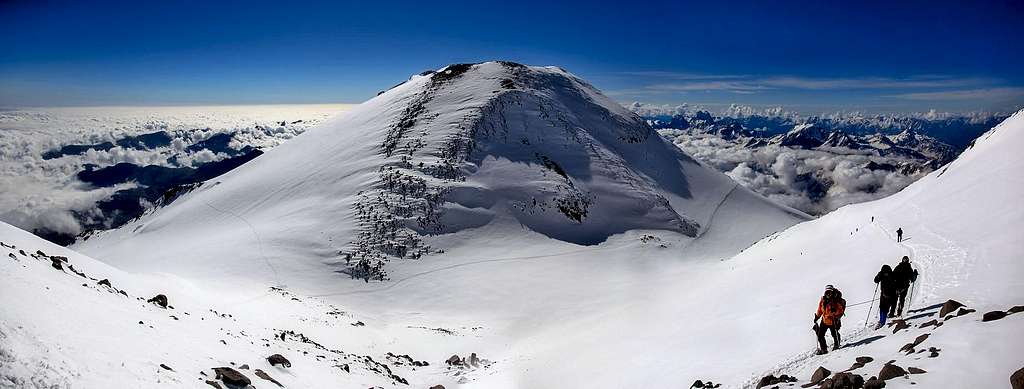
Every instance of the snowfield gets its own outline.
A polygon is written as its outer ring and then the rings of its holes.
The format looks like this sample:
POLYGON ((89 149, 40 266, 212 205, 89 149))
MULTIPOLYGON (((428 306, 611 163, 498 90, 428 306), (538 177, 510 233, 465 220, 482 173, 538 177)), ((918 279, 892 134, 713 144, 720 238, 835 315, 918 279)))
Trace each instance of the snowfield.
POLYGON ((1024 367, 1024 313, 984 322, 981 315, 1024 304, 1024 266, 1020 264, 1024 160, 1016 154, 1024 145, 1024 113, 1018 113, 983 136, 956 160, 891 197, 846 207, 809 222, 798 212, 771 203, 691 159, 657 136, 646 137, 640 120, 562 69, 487 63, 420 76, 276 148, 137 221, 68 248, 57 247, 7 224, 0 225, 0 387, 207 387, 216 367, 231 366, 261 388, 273 385, 256 376, 256 368, 288 387, 561 388, 688 387, 696 380, 710 380, 730 388, 755 387, 764 375, 789 374, 805 385, 819 366, 837 373, 851 367, 856 357, 873 357, 851 373, 876 377, 886 362, 927 371, 889 379, 886 388, 1006 387, 1010 374, 1024 367), (906 254, 920 273, 905 328, 868 329, 864 319, 878 320, 871 279, 883 263, 894 264, 906 254), (843 349, 815 357, 811 320, 825 284, 838 286, 850 306, 843 321, 843 349), (387 280, 353 280, 349 275, 362 258, 386 270, 387 280), (558 207, 559 199, 589 199, 582 222, 558 207), (938 317, 938 305, 954 298, 976 312, 938 317), (290 360, 292 367, 271 366, 264 358, 278 352, 290 360), (172 309, 145 302, 156 294, 166 294, 172 309), (364 231, 387 220, 381 242, 364 231), (903 228, 906 240, 896 244, 893 230, 903 228), (899 349, 928 333, 909 353, 899 349), (403 243, 405 258, 391 254, 403 243), (447 363, 453 353, 465 359, 447 363))

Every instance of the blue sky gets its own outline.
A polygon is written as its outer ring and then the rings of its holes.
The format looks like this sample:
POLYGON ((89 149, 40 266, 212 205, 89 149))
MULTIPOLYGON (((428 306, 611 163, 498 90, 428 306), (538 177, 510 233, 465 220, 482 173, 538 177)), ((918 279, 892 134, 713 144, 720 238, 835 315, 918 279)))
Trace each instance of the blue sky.
POLYGON ((538 65, 559 65, 587 79, 618 101, 660 103, 778 105, 804 111, 1009 110, 1024 103, 1024 1, 997 2, 725 2, 481 2, 256 2, 177 1, 112 3, 106 2, 4 1, 0 7, 0 106, 298 103, 361 102, 415 73, 452 63, 503 59, 538 65))

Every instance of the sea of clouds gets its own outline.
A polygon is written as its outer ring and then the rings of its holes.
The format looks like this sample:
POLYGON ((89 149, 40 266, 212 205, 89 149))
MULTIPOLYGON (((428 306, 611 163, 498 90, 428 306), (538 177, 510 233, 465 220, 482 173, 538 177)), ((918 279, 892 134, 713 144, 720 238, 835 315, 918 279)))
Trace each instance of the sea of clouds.
POLYGON ((820 215, 850 204, 874 200, 894 194, 928 173, 926 170, 905 174, 899 171, 871 170, 864 167, 870 162, 897 164, 907 161, 844 150, 805 150, 773 145, 752 149, 710 134, 690 134, 686 131, 670 130, 660 130, 662 134, 691 156, 716 169, 725 173, 743 185, 770 199, 813 215, 820 215))
POLYGON ((94 188, 78 180, 75 175, 90 165, 102 167, 124 162, 140 165, 191 166, 227 158, 226 154, 204 149, 192 152, 185 150, 189 145, 221 133, 235 133, 230 146, 238 150, 247 145, 262 149, 271 148, 300 134, 330 117, 347 109, 348 105, 269 105, 265 106, 51 108, 7 110, 0 112, 0 220, 29 231, 43 229, 66 234, 79 234, 82 228, 72 212, 89 217, 99 212, 94 205, 119 190, 131 187, 131 183, 109 188, 94 188), (70 144, 93 144, 116 141, 126 136, 150 133, 165 130, 174 138, 169 146, 143 150, 119 147, 108 150, 89 150, 81 155, 72 155, 46 160, 42 158, 43 153, 70 144))

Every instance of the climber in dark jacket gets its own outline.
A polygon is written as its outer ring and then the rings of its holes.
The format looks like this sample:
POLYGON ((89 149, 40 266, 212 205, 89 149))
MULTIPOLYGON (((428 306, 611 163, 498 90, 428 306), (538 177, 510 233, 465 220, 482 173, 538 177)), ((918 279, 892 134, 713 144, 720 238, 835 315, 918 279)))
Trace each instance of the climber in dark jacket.
POLYGON ((902 316, 905 300, 909 289, 912 283, 917 280, 918 272, 910 264, 910 260, 908 256, 903 256, 900 262, 893 271, 893 277, 897 291, 896 295, 897 301, 889 310, 889 316, 893 316, 893 312, 897 316, 902 316))
POLYGON ((893 274, 892 268, 888 265, 883 265, 881 269, 874 278, 874 282, 879 284, 880 294, 879 302, 880 318, 876 329, 881 328, 886 322, 887 316, 890 310, 896 301, 897 291, 897 286, 893 274))

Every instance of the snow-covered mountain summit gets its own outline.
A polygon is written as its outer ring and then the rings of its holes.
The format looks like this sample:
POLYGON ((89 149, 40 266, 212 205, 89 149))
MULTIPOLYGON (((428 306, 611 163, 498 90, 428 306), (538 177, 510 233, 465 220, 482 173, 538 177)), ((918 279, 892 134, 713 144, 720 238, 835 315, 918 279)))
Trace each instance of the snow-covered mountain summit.
MULTIPOLYGON (((459 64, 418 75, 329 122, 208 183, 169 206, 122 228, 92 238, 77 247, 87 252, 128 267, 153 268, 172 256, 175 261, 195 261, 234 269, 258 258, 270 264, 289 256, 289 264, 316 257, 326 264, 346 263, 357 275, 383 278, 382 265, 388 258, 415 258, 465 243, 447 236, 470 229, 486 228, 502 236, 536 234, 568 243, 591 245, 628 230, 665 230, 693 240, 709 230, 712 224, 733 225, 735 220, 714 220, 715 212, 724 207, 743 207, 753 227, 734 230, 731 250, 737 250, 767 234, 804 219, 801 213, 776 205, 740 187, 725 176, 698 163, 659 136, 643 119, 602 95, 594 87, 557 67, 530 67, 508 62, 490 62, 478 64, 459 64), (140 255, 140 247, 169 247, 160 254, 140 255), (236 263, 240 246, 257 248, 236 263)), ((270 265, 274 278, 282 276, 270 265)), ((172 266, 174 272, 190 267, 172 266)))

